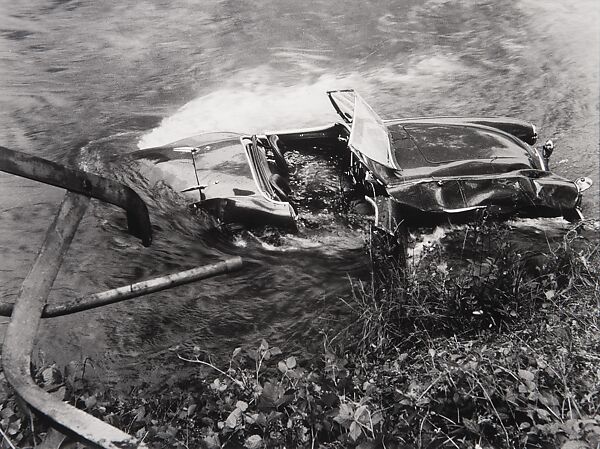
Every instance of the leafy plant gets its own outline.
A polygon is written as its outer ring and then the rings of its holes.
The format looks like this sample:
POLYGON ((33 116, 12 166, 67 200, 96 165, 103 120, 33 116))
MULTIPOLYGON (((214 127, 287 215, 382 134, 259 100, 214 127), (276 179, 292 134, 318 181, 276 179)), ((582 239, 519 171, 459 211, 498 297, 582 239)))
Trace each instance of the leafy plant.
MULTIPOLYGON (((464 259, 454 261, 435 244, 413 265, 411 273, 399 272, 393 261, 380 259, 370 282, 354 281, 354 297, 345 299, 351 313, 351 326, 334 338, 327 339, 324 353, 312 359, 302 359, 262 340, 254 346, 235 348, 227 363, 218 366, 197 348, 173 361, 196 368, 193 374, 175 369, 171 377, 152 383, 137 382, 125 391, 101 387, 86 379, 86 363, 66 366, 64 372, 54 365, 44 365, 32 371, 40 387, 145 441, 151 448, 360 448, 549 448, 576 449, 600 445, 600 374, 598 370, 600 283, 600 256, 596 242, 589 243, 572 233, 544 254, 533 254, 503 244, 503 225, 461 227, 464 259)), ((1 448, 32 447, 40 443, 48 427, 21 409, 0 378, 0 388, 6 392, 0 403, 1 448)))

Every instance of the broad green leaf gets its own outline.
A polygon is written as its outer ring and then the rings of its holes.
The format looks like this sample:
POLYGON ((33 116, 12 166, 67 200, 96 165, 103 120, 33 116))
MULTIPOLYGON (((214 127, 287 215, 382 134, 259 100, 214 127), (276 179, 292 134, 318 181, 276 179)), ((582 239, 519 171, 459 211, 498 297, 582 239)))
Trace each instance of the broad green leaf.
POLYGON ((540 419, 546 421, 544 422, 548 422, 551 421, 551 417, 549 412, 547 410, 539 408, 536 408, 535 411, 540 419))
POLYGON ((474 420, 469 419, 467 418, 463 418, 462 421, 468 431, 476 435, 480 435, 480 429, 478 423, 474 420))
POLYGON ((134 421, 142 421, 144 418, 146 414, 146 411, 144 406, 142 405, 137 409, 135 410, 136 414, 134 418, 134 421))
POLYGON ((264 338, 261 342, 259 349, 261 351, 267 351, 269 349, 269 345, 267 341, 264 338))
POLYGON ((297 362, 295 357, 291 356, 292 357, 287 358, 285 362, 288 369, 292 369, 296 367, 297 362))
POLYGON ((256 413, 257 414, 245 415, 244 417, 245 421, 249 424, 255 424, 257 420, 259 415, 256 413))
POLYGON ((8 428, 8 434, 12 436, 18 433, 21 426, 21 419, 18 419, 18 420, 11 422, 8 428))
POLYGON ((240 410, 236 408, 235 410, 231 412, 225 422, 226 426, 232 429, 236 428, 238 420, 238 419, 241 415, 241 411, 240 410))
POLYGON ((261 395, 274 403, 278 400, 282 393, 281 388, 276 385, 271 383, 272 382, 266 382, 262 390, 261 395))
POLYGON ((46 386, 52 385, 56 383, 60 375, 55 365, 52 365, 42 371, 43 384, 46 386))
POLYGON ((373 425, 375 425, 383 421, 383 415, 381 411, 375 411, 371 416, 371 421, 373 425))
POLYGON ((519 369, 518 372, 519 376, 523 379, 527 381, 533 381, 535 377, 535 376, 531 371, 519 369))
POLYGON ((354 421, 350 424, 349 433, 349 434, 353 441, 356 441, 360 437, 362 433, 362 429, 360 425, 355 421, 354 421))
POLYGON ((219 435, 217 433, 213 433, 202 438, 203 442, 207 449, 218 449, 221 447, 221 443, 219 439, 219 435))
POLYGON ((263 441, 261 436, 257 435, 250 435, 246 440, 244 446, 249 449, 259 449, 263 447, 263 441))
POLYGON ((265 414, 266 413, 260 412, 262 413, 259 413, 257 418, 256 419, 256 424, 262 426, 266 426, 267 424, 267 418, 265 414))
POLYGON ((65 386, 61 386, 59 389, 54 392, 50 393, 54 398, 60 401, 62 401, 65 399, 66 395, 66 388, 65 386))
POLYGON ((16 414, 12 408, 6 407, 7 408, 3 408, 0 412, 0 416, 5 419, 7 419, 11 417, 16 414))
POLYGON ((278 347, 272 347, 270 351, 272 356, 274 356, 281 355, 282 353, 281 349, 278 347))
POLYGON ((541 393, 539 399, 542 404, 549 407, 558 407, 560 403, 556 397, 551 393, 553 392, 544 392, 546 393, 541 393))
POLYGON ((95 405, 96 405, 97 400, 95 395, 92 395, 85 399, 85 405, 86 409, 90 409, 95 405))
POLYGON ((365 405, 360 405, 356 410, 354 414, 354 420, 355 420, 363 424, 368 424, 370 420, 369 418, 369 414, 368 407, 365 405))
POLYGON ((337 422, 342 426, 347 428, 349 424, 353 421, 354 414, 354 410, 350 404, 345 403, 341 404, 337 416, 333 419, 337 422))
POLYGON ((225 383, 221 383, 219 379, 215 379, 211 384, 211 388, 217 391, 221 391, 221 392, 227 389, 227 384, 225 383))
POLYGON ((278 369, 283 373, 285 373, 288 369, 286 363, 283 361, 279 361, 278 364, 278 369))

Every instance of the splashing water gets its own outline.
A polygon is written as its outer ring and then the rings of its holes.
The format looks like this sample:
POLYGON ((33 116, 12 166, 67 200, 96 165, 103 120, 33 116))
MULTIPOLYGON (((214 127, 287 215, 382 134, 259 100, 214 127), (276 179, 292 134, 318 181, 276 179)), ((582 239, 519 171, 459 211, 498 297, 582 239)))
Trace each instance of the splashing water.
POLYGON ((325 125, 339 120, 326 95, 325 91, 356 84, 356 80, 322 76, 314 82, 291 86, 260 84, 240 81, 236 78, 229 81, 229 86, 199 97, 189 102, 171 116, 163 120, 158 127, 142 137, 138 146, 144 148, 162 145, 184 137, 210 131, 229 131, 243 133, 262 133, 266 131, 288 129, 325 125))

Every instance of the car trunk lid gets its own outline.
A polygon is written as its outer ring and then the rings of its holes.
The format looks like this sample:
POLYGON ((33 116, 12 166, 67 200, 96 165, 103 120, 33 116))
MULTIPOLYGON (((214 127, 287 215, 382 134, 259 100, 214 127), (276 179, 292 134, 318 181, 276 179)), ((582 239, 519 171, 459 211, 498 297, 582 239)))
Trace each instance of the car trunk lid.
POLYGON ((505 134, 484 126, 421 123, 405 123, 389 126, 392 136, 396 158, 399 165, 404 168, 407 162, 414 167, 418 164, 435 165, 467 160, 486 160, 490 161, 509 158, 522 160, 526 164, 530 163, 528 151, 514 139, 505 134), (402 139, 403 132, 407 135, 402 139), (411 142, 406 141, 408 137, 411 142))

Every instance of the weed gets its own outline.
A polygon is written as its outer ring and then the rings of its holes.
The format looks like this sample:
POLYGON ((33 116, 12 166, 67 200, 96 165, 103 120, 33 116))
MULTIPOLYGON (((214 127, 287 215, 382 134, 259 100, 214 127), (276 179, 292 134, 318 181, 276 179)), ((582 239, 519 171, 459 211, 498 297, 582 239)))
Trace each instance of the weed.
MULTIPOLYGON (((548 246, 547 252, 529 252, 506 244, 506 225, 478 224, 460 228, 461 258, 455 261, 435 244, 405 272, 379 248, 370 248, 376 269, 368 282, 354 281, 354 295, 344 300, 352 314, 351 324, 336 340, 336 348, 327 345, 321 357, 303 361, 263 341, 254 347, 236 348, 226 366, 217 366, 197 349, 178 358, 199 368, 194 376, 173 374, 171 378, 157 385, 137 384, 126 393, 89 384, 84 375, 71 369, 63 374, 54 366, 33 370, 39 385, 80 408, 144 440, 151 448, 281 448, 285 447, 364 448, 571 448, 598 447, 600 443, 600 334, 598 330, 600 257, 597 245, 569 232, 561 243, 548 246)), ((35 446, 48 428, 20 410, 14 397, 9 395, 0 403, 0 426, 3 430, 1 448, 35 446)))
POLYGON ((465 236, 455 235, 454 240, 463 241, 464 258, 448 266, 449 255, 444 252, 439 244, 431 245, 429 252, 407 270, 394 258, 387 255, 389 246, 374 246, 373 241, 369 242, 369 252, 374 268, 374 274, 369 281, 354 280, 351 298, 342 300, 352 312, 352 324, 345 339, 363 354, 410 347, 436 337, 458 335, 471 338, 491 329, 499 332, 514 331, 539 324, 539 320, 559 311, 563 313, 570 298, 577 297, 581 289, 589 290, 595 285, 597 268, 592 266, 598 260, 596 248, 592 245, 576 250, 572 234, 568 234, 560 244, 549 248, 547 254, 519 251, 508 243, 510 230, 506 225, 485 223, 461 228, 465 236))

